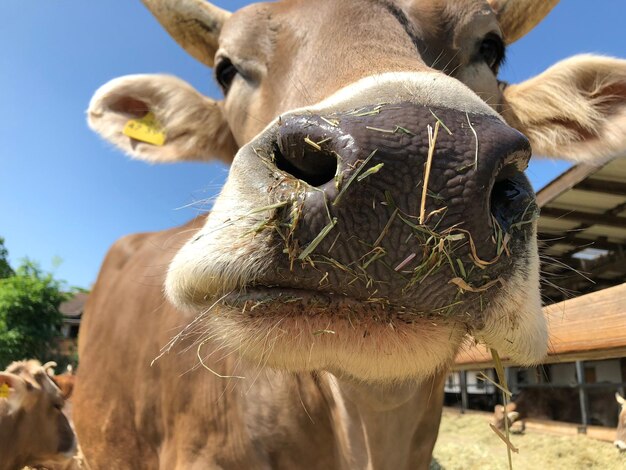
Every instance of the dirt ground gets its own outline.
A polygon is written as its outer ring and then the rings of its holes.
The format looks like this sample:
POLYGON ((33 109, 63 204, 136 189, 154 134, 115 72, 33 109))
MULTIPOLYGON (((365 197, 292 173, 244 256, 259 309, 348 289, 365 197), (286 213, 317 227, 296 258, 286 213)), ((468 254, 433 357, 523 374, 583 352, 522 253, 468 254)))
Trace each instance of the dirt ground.
MULTIPOLYGON (((513 454, 513 470, 554 470, 563 469, 572 470, 583 469, 622 470, 626 469, 626 453, 622 454, 610 443, 596 440, 583 436, 555 436, 527 430, 524 435, 511 435, 511 441, 519 450, 519 454, 513 454)), ((486 418, 480 415, 463 415, 444 411, 438 440, 435 448, 430 470, 493 470, 508 469, 506 446, 492 431, 486 418)))

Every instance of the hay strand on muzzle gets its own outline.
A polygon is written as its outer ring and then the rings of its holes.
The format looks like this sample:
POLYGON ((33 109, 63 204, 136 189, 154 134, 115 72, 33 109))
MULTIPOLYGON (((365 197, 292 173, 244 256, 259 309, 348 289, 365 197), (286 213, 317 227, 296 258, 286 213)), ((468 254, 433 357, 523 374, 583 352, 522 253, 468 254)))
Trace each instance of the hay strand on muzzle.
POLYGON ((224 375, 220 374, 206 365, 203 360, 201 356, 201 347, 205 344, 206 340, 201 342, 198 346, 197 351, 197 357, 199 361, 201 366, 214 375, 219 378, 228 379, 245 379, 245 376, 228 375, 224 375))
POLYGON ((432 159, 434 154, 440 122, 437 120, 433 133, 433 129, 429 124, 427 127, 428 131, 429 147, 425 170, 424 174, 421 203, 420 207, 419 224, 423 226, 425 219, 425 211, 428 186, 432 163, 432 159))
POLYGON ((374 149, 362 163, 357 168, 353 173, 346 183, 341 189, 333 202, 333 205, 337 205, 340 200, 347 189, 351 184, 358 176, 371 159, 376 153, 378 149, 374 149))
POLYGON ((394 268, 394 271, 399 271, 407 265, 415 258, 417 254, 416 253, 412 253, 399 264, 394 268))
POLYGON ((454 284, 458 287, 464 291, 467 291, 475 293, 484 292, 498 283, 503 284, 503 280, 500 278, 490 281, 479 287, 474 287, 470 285, 463 279, 459 277, 455 277, 448 282, 450 284, 454 284))
POLYGON ((304 260, 308 257, 335 226, 337 223, 337 219, 338 218, 334 217, 329 224, 327 224, 313 240, 309 244, 300 254, 298 257, 299 260, 304 260))
POLYGON ((478 169, 477 168, 478 160, 478 149, 479 143, 478 136, 474 128, 471 123, 469 116, 470 115, 466 112, 467 121, 469 125, 469 126, 473 133, 475 138, 475 151, 474 170, 478 169))
MULTIPOLYGON (((504 369, 498 352, 494 349, 490 347, 491 354, 493 359, 498 380, 502 387, 498 387, 503 391, 503 405, 505 409, 508 403, 508 397, 511 393, 508 388, 504 369)), ((510 441, 510 433, 508 420, 505 416, 504 424, 505 422, 505 434, 504 436, 491 425, 495 432, 507 445, 507 453, 509 469, 513 470, 511 451, 518 453, 520 451, 512 445, 510 441)))
POLYGON ((337 127, 339 123, 339 120, 335 119, 329 119, 322 116, 321 115, 321 119, 332 127, 337 127))
POLYGON ((318 151, 320 151, 322 150, 321 146, 317 143, 313 141, 308 136, 304 138, 304 142, 313 148, 318 151))
POLYGON ((445 125, 441 119, 430 109, 429 110, 433 116, 441 125, 448 133, 449 135, 453 135, 449 128, 445 125))
POLYGON ((376 173, 382 169, 384 165, 384 163, 380 163, 376 165, 375 165, 367 170, 357 177, 357 181, 360 182, 364 179, 371 175, 376 173))

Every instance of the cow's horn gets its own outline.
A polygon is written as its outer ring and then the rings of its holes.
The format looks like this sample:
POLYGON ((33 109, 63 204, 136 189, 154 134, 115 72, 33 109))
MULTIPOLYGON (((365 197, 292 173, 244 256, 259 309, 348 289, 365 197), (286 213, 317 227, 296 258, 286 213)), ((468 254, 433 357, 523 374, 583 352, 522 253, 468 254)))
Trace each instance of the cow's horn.
POLYGON ((46 374, 50 375, 49 370, 50 369, 55 369, 53 368, 57 367, 57 363, 54 361, 49 361, 42 365, 42 369, 46 372, 46 374))
POLYGON ((530 31, 555 7, 559 0, 488 0, 488 1, 497 15, 504 37, 506 43, 510 44, 516 41, 525 35, 530 31))
POLYGON ((213 66, 215 52, 218 48, 218 39, 222 26, 229 17, 231 13, 203 0, 141 0, 177 43, 183 47, 188 53, 201 62, 211 67, 213 66))

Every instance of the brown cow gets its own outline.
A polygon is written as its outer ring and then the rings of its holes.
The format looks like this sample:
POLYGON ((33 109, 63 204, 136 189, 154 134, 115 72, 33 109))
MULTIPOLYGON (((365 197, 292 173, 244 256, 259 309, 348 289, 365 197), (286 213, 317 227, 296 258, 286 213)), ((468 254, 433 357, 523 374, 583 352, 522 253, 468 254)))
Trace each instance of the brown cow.
POLYGON ((76 452, 76 440, 69 423, 62 411, 64 401, 60 391, 51 380, 46 370, 55 363, 48 363, 42 366, 38 360, 13 362, 4 372, 0 372, 0 391, 5 390, 0 397, 0 470, 12 470, 21 468, 26 465, 53 468, 65 468, 72 464, 72 458, 76 452))
POLYGON ((115 79, 96 92, 88 112, 90 126, 131 155, 157 163, 217 157, 232 163, 229 177, 210 214, 170 231, 129 236, 117 242, 108 254, 86 308, 79 343, 81 366, 74 399, 76 427, 88 462, 96 468, 427 468, 438 431, 445 373, 467 331, 524 365, 541 360, 546 350, 547 334, 541 309, 532 189, 522 172, 530 156, 528 137, 538 154, 606 158, 626 147, 624 99, 626 62, 585 55, 562 62, 530 81, 509 86, 496 80, 505 46, 527 33, 556 3, 543 0, 404 0, 301 0, 252 5, 232 14, 201 1, 144 1, 186 51, 213 68, 226 97, 214 102, 175 77, 139 75, 115 79), (128 137, 130 120, 146 117, 144 125, 156 140, 128 137), (177 330, 181 332, 159 356, 159 351, 177 330))

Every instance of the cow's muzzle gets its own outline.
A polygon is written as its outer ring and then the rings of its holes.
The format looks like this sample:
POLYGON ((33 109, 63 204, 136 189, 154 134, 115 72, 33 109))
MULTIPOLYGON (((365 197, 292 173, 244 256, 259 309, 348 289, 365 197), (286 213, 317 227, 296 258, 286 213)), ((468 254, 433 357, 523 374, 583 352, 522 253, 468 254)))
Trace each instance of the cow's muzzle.
POLYGON ((260 159, 273 180, 267 189, 278 209, 273 220, 262 229, 276 232, 277 249, 271 267, 250 286, 265 289, 269 286, 310 290, 369 302, 380 301, 410 309, 414 314, 438 311, 471 313, 477 303, 464 301, 479 298, 481 310, 512 272, 515 264, 525 253, 537 213, 533 191, 524 174, 531 152, 528 139, 495 116, 400 102, 392 104, 379 104, 338 112, 319 113, 301 112, 282 117, 253 144, 254 156, 242 157, 260 159))

